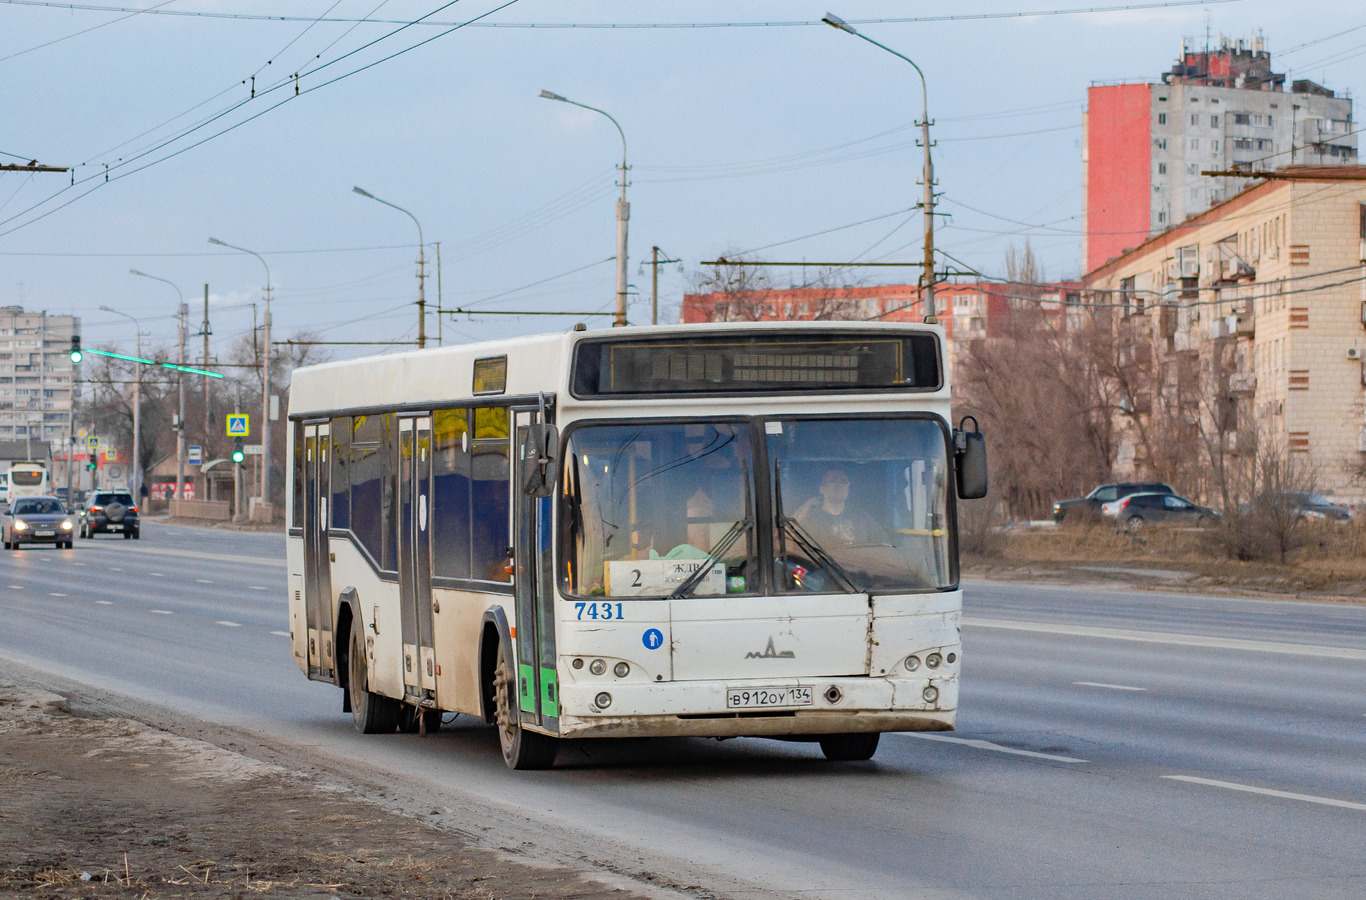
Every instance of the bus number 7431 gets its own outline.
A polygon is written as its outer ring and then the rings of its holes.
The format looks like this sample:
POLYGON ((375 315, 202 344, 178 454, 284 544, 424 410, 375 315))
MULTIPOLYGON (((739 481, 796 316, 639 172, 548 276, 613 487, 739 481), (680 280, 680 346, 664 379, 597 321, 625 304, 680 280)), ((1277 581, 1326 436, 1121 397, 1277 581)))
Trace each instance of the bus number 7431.
POLYGON ((608 602, 578 602, 574 604, 578 621, 586 617, 595 620, 619 620, 624 618, 621 602, 614 603, 608 602))

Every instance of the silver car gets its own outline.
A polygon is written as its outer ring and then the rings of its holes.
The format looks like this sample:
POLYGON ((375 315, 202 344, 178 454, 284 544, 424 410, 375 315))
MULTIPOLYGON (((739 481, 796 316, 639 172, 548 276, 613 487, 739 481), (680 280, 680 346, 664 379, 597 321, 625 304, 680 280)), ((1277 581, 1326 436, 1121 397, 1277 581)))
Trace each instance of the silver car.
POLYGON ((3 538, 3 545, 6 550, 17 549, 21 543, 52 543, 70 550, 75 532, 75 519, 66 512, 60 500, 50 496, 20 498, 13 501, 0 522, 0 534, 3 538))

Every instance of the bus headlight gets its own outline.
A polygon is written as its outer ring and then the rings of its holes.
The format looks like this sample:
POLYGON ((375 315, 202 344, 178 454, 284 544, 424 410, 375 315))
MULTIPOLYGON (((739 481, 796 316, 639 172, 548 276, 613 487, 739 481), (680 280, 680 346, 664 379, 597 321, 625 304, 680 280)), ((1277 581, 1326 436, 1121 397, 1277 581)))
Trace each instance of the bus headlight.
POLYGON ((938 689, 935 686, 931 685, 924 688, 922 695, 925 702, 931 704, 936 703, 939 695, 938 689))
POLYGON ((600 709, 605 709, 611 706, 612 700, 611 695, 607 692, 599 692, 595 698, 595 705, 600 709))
POLYGON ((589 668, 590 672, 594 675, 599 676, 604 674, 606 670, 606 664, 604 660, 600 659, 595 659, 590 663, 589 668))
POLYGON ((942 661, 942 657, 937 653, 932 653, 927 656, 925 661, 927 666, 932 669, 938 668, 942 661))
POLYGON ((625 661, 620 661, 614 667, 614 674, 619 678, 624 678, 630 673, 630 666, 625 661))
POLYGON ((906 657, 905 664, 905 668, 909 671, 916 671, 920 665, 920 661, 918 657, 914 655, 906 657))

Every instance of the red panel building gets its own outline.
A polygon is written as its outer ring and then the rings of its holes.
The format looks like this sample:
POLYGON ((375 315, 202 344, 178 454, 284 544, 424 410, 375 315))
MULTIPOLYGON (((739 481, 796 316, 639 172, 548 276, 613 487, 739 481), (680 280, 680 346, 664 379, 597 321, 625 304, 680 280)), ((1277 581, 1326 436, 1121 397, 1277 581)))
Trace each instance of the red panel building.
POLYGON ((1084 136, 1084 254, 1086 271, 1092 270, 1144 241, 1151 231, 1151 152, 1152 144, 1150 87, 1146 84, 1128 84, 1089 87, 1084 136))

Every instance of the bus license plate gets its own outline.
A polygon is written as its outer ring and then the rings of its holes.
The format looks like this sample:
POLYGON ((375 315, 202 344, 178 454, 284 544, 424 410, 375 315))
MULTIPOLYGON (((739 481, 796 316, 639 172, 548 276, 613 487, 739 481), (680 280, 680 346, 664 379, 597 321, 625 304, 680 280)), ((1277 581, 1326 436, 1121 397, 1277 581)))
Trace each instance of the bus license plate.
POLYGON ((793 687, 748 687, 727 689, 727 708, 731 709, 800 707, 812 705, 813 699, 813 689, 807 685, 793 687))

